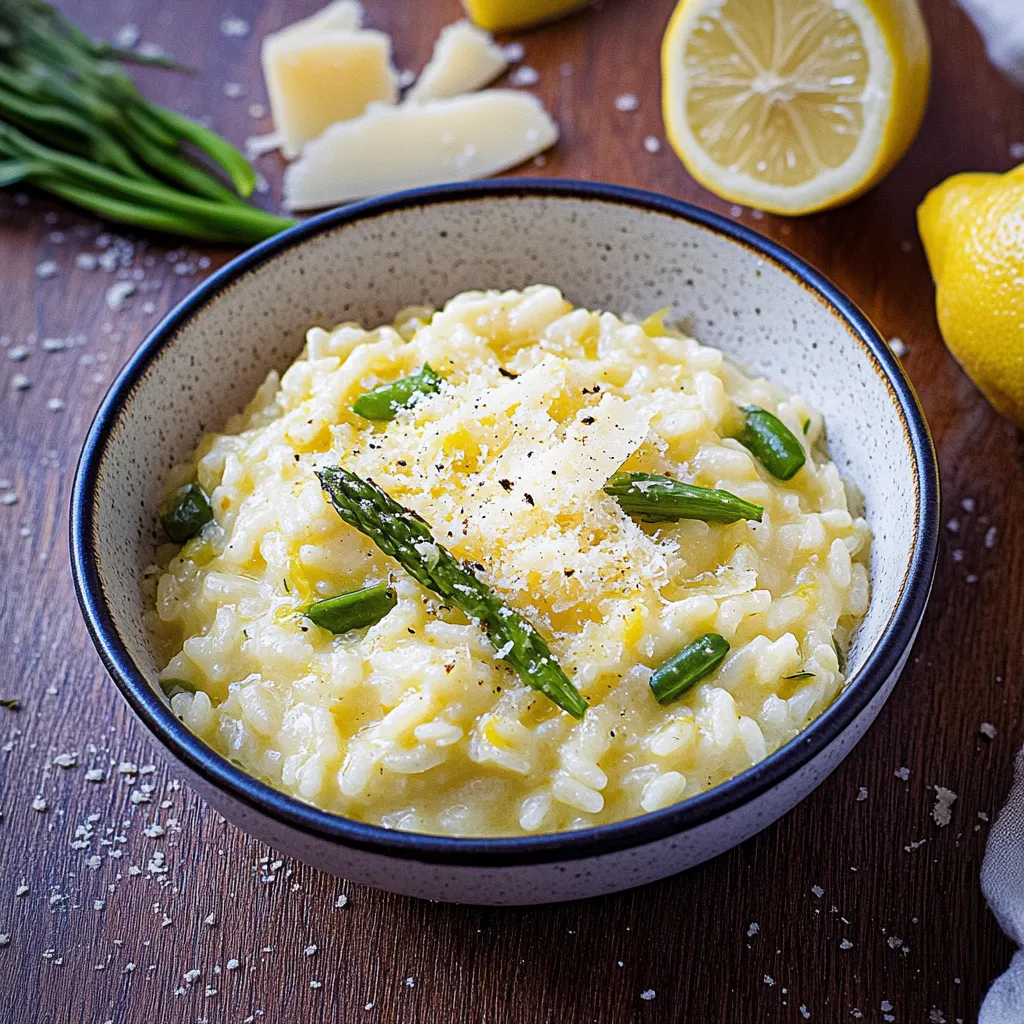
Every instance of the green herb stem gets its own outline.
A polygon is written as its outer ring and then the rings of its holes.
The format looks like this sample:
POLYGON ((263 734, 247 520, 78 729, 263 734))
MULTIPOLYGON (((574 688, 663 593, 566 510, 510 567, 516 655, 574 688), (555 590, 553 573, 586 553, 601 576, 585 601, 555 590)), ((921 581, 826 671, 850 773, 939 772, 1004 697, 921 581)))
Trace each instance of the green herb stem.
POLYGON ((148 110, 160 124, 203 151, 226 172, 234 184, 240 196, 249 197, 255 189, 257 178, 255 171, 239 150, 210 129, 175 112, 147 103, 148 110))

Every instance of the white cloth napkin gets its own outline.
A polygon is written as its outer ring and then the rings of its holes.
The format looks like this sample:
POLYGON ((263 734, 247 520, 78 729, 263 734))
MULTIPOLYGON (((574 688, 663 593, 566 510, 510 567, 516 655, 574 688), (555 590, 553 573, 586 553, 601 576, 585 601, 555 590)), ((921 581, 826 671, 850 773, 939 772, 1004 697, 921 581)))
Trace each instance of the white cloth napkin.
POLYGON ((972 20, 984 40, 989 60, 1018 83, 1024 87, 1024 3, 1020 0, 959 0, 960 5, 972 20))
MULTIPOLYGON (((981 871, 982 890, 1003 931, 1020 947, 1024 947, 1024 752, 1023 748, 1016 757, 1014 781, 1006 803, 991 830, 981 871)), ((1014 955, 1006 972, 996 979, 985 998, 979 1014, 979 1024, 1021 1024, 1024 1020, 1024 948, 1014 955)))

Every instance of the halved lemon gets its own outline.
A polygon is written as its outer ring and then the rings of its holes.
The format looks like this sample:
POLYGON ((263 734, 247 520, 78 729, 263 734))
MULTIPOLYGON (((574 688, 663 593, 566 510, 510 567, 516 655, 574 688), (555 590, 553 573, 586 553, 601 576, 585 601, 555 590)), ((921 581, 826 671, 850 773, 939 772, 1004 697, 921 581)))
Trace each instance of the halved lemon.
POLYGON ((917 0, 680 0, 669 24, 662 47, 663 109, 668 138, 690 173, 705 187, 734 202, 784 214, 802 214, 848 202, 880 181, 907 151, 923 119, 930 79, 930 46, 917 0))

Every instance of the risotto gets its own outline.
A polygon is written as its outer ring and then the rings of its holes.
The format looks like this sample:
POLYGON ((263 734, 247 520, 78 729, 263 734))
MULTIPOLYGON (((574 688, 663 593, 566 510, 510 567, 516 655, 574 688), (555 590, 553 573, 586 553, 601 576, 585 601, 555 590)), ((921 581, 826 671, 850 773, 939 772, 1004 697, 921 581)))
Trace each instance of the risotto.
POLYGON ((869 527, 851 506, 837 467, 827 457, 822 416, 801 398, 742 372, 722 355, 652 318, 642 323, 571 306, 554 287, 536 285, 521 292, 464 292, 439 310, 405 309, 390 326, 311 328, 303 353, 282 376, 272 372, 246 409, 169 474, 161 519, 167 538, 148 577, 152 628, 168 662, 160 677, 175 713, 213 747, 271 785, 327 810, 391 828, 460 836, 516 835, 583 828, 657 810, 702 792, 757 763, 806 727, 842 691, 849 636, 867 609, 869 527))

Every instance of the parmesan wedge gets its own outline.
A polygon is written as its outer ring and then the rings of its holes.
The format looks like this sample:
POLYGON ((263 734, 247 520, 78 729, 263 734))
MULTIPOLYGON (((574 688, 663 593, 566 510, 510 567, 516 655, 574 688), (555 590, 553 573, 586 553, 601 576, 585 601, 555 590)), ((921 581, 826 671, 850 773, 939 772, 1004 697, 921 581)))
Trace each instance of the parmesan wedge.
POLYGON ((285 201, 292 210, 312 209, 397 190, 482 177, 513 167, 555 144, 559 135, 555 124, 535 96, 515 91, 497 89, 458 97, 399 106, 374 105, 363 116, 347 122, 335 124, 304 148, 302 157, 286 169, 284 181, 285 201))
POLYGON ((490 83, 508 67, 502 48, 497 46, 490 35, 463 20, 443 29, 435 45, 432 57, 407 95, 407 101, 416 102, 451 97, 475 91, 490 83))
POLYGON ((304 144, 320 135, 329 125, 361 115, 371 102, 396 103, 398 77, 391 60, 391 39, 378 31, 325 28, 321 25, 295 32, 296 26, 265 38, 262 49, 263 69, 276 130, 282 141, 281 149, 289 159, 298 156, 304 144))
POLYGON ((336 0, 314 14, 283 28, 267 38, 288 41, 293 41, 298 38, 313 38, 323 31, 354 31, 362 28, 363 16, 362 4, 353 0, 336 0))

